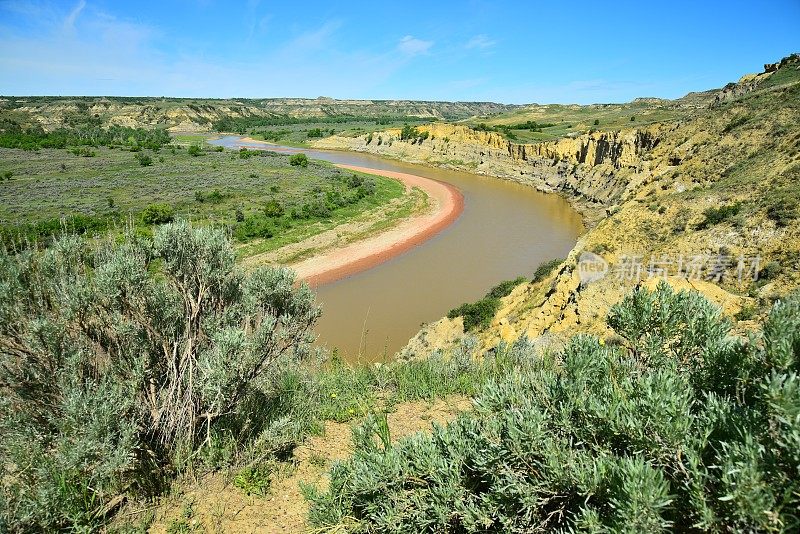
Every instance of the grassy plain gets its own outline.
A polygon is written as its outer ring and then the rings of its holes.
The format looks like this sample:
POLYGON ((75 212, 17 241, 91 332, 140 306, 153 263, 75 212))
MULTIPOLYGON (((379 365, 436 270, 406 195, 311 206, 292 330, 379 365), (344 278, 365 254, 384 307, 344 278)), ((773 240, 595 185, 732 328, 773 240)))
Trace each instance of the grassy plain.
MULTIPOLYGON (((341 170, 327 163, 311 160, 307 167, 290 165, 289 156, 275 153, 219 151, 206 147, 199 156, 192 156, 180 145, 154 152, 146 150, 134 153, 121 149, 93 148, 94 157, 77 156, 67 150, 45 149, 38 151, 0 149, 0 177, 10 173, 10 178, 0 180, 0 224, 9 229, 80 215, 111 222, 111 226, 122 227, 128 220, 142 226, 142 212, 152 204, 168 205, 176 217, 188 219, 197 224, 227 225, 240 242, 259 241, 258 252, 308 237, 402 196, 405 188, 395 180, 341 170), (278 206, 278 213, 266 215, 264 209, 268 203, 278 206), (141 154, 149 156, 151 165, 141 165, 141 154), (354 174, 358 176, 357 185, 349 182, 354 174)), ((181 136, 178 143, 191 144, 203 139, 199 136, 181 136)))

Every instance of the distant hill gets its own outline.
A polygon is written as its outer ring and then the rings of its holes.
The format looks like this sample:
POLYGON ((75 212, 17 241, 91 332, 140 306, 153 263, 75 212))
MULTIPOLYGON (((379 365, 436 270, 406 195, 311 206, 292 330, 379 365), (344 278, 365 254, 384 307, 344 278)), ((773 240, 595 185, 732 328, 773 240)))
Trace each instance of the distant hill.
POLYGON ((369 118, 388 117, 395 118, 410 117, 434 120, 460 120, 479 115, 486 116, 513 111, 520 106, 483 102, 454 102, 387 100, 338 100, 325 97, 314 99, 288 98, 254 99, 192 99, 137 97, 0 97, 0 120, 19 124, 24 127, 40 126, 47 130, 84 124, 129 126, 134 127, 163 127, 181 130, 209 130, 212 124, 223 119, 234 119, 256 117, 326 118, 337 117, 369 118))

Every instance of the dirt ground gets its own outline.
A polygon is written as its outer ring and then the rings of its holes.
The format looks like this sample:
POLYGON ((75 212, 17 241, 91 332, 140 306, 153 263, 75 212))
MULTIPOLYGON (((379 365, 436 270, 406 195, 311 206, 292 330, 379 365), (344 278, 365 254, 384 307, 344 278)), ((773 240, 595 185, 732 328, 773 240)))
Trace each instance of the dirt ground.
MULTIPOLYGON (((233 473, 212 473, 183 487, 177 495, 166 498, 156 510, 155 520, 149 531, 153 533, 183 532, 288 533, 307 532, 306 519, 309 507, 301 492, 299 483, 312 484, 324 488, 327 483, 327 471, 334 461, 346 458, 351 452, 351 423, 326 422, 324 434, 309 439, 296 449, 285 475, 274 480, 268 496, 248 496, 233 484, 233 473), (191 509, 191 514, 186 514, 186 509, 191 509)), ((398 404, 388 417, 392 441, 416 432, 430 430, 432 423, 445 423, 459 413, 470 409, 472 403, 464 397, 452 397, 430 403, 419 401, 398 404)))

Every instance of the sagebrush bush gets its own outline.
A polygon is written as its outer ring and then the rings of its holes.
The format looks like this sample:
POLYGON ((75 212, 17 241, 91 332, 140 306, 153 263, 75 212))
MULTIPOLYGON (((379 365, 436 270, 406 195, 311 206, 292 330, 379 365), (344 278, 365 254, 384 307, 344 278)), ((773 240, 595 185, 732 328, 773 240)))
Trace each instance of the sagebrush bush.
POLYGON ((179 462, 202 444, 209 444, 218 423, 247 410, 276 363, 304 356, 310 341, 310 329, 320 313, 307 286, 295 288, 293 272, 283 269, 260 269, 246 275, 234 266, 234 249, 222 230, 194 229, 182 222, 158 227, 152 240, 130 236, 120 245, 93 246, 78 237, 65 237, 44 251, 26 250, 15 255, 0 252, 0 433, 0 520, 16 530, 73 529, 95 525, 128 494, 151 493, 179 462))
POLYGON ((675 293, 663 282, 653 293, 640 288, 613 308, 608 321, 625 342, 611 345, 589 336, 576 336, 560 354, 535 356, 524 344, 509 349, 521 353, 517 372, 488 385, 475 401, 475 412, 463 415, 449 425, 390 444, 377 418, 370 418, 354 435, 354 457, 333 466, 328 492, 308 492, 312 502, 310 517, 315 526, 359 532, 529 532, 536 531, 651 532, 673 530, 702 531, 796 531, 800 526, 800 298, 776 304, 760 333, 746 340, 729 336, 729 325, 717 309, 695 293, 675 293))

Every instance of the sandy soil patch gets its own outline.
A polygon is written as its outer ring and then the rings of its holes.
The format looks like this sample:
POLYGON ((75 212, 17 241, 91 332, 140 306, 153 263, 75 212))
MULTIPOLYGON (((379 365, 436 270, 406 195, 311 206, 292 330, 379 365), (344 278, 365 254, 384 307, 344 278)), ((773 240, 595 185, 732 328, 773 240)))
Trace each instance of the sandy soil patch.
MULTIPOLYGON (((180 496, 168 499, 157 512, 155 522, 149 531, 155 533, 166 533, 173 521, 183 521, 182 514, 187 505, 191 505, 193 512, 192 518, 185 521, 189 529, 201 532, 274 533, 299 533, 308 530, 306 522, 308 506, 300 490, 300 483, 317 485, 324 488, 327 483, 327 471, 334 461, 344 459, 352 453, 350 423, 326 422, 323 436, 312 437, 293 452, 291 474, 275 481, 266 497, 248 496, 232 484, 233 474, 212 473, 184 488, 180 496)), ((420 431, 429 431, 433 422, 443 424, 454 418, 456 414, 471 409, 470 399, 457 396, 431 403, 420 401, 399 404, 387 417, 393 441, 420 431)))

